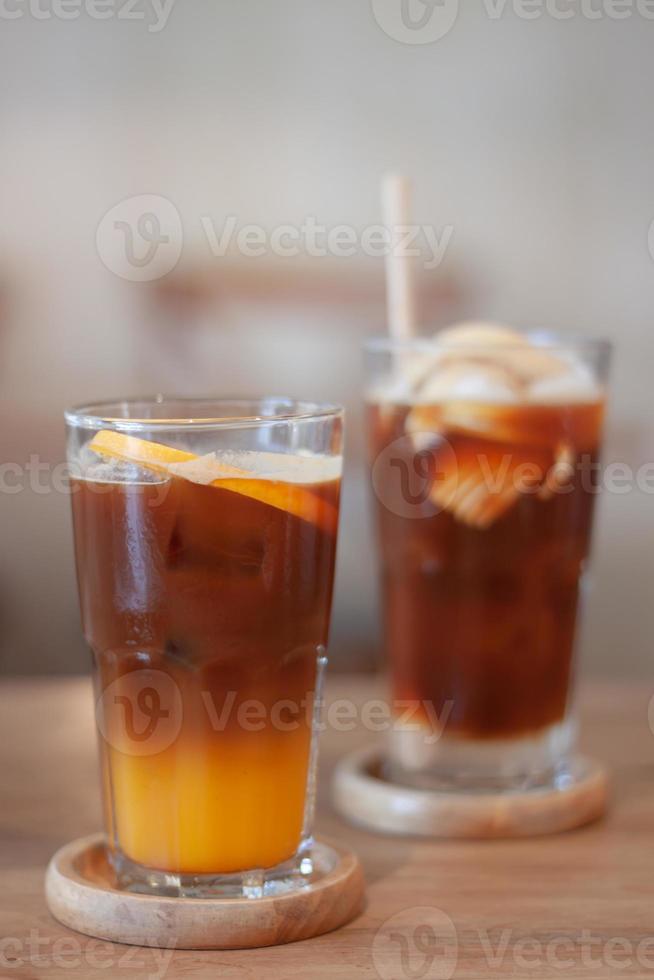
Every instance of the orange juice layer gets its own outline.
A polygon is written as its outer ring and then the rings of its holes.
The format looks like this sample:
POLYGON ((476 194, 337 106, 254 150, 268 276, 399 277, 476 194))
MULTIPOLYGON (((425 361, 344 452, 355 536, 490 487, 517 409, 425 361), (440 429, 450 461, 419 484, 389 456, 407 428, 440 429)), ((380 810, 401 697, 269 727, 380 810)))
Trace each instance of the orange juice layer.
POLYGON ((266 732, 240 737, 221 736, 204 742, 182 735, 172 748, 153 758, 134 758, 115 749, 109 749, 113 788, 115 834, 122 851, 129 859, 152 868, 191 874, 228 873, 257 868, 269 868, 291 858, 300 843, 303 818, 309 745, 307 728, 292 736, 266 732))

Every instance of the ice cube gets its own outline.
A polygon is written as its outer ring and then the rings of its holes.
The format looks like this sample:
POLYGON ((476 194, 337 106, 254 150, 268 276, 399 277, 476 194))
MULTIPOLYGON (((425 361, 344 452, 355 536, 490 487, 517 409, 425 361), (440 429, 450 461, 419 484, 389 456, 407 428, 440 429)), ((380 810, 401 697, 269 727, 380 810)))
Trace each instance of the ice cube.
POLYGON ((598 401, 601 397, 601 390, 592 373, 585 365, 578 363, 558 375, 538 379, 531 384, 528 390, 528 400, 533 403, 550 404, 583 403, 598 401))
POLYGON ((513 404, 519 402, 522 396, 522 388, 513 376, 503 368, 490 363, 480 364, 473 361, 465 361, 450 364, 443 367, 429 378, 419 391, 419 401, 423 403, 441 403, 454 400, 463 400, 504 404, 513 404))
POLYGON ((505 325, 490 322, 478 321, 466 321, 434 333, 434 339, 437 344, 450 348, 475 348, 482 349, 495 346, 529 346, 529 342, 525 335, 505 325))
POLYGON ((166 477, 156 471, 141 467, 133 463, 112 458, 103 457, 90 449, 88 442, 80 450, 76 460, 71 466, 71 476, 91 482, 123 484, 125 483, 154 484, 167 482, 166 477))
POLYGON ((497 355, 498 359, 522 381, 527 384, 537 380, 551 378, 564 374, 566 370, 566 365, 562 358, 553 352, 534 346, 530 346, 525 348, 500 350, 497 355))
POLYGON ((479 322, 471 322, 458 325, 436 334, 435 340, 446 348, 444 358, 450 363, 458 363, 462 356, 502 367, 514 374, 519 382, 528 383, 537 379, 562 374, 566 368, 564 360, 556 354, 534 344, 528 336, 503 325, 479 322))

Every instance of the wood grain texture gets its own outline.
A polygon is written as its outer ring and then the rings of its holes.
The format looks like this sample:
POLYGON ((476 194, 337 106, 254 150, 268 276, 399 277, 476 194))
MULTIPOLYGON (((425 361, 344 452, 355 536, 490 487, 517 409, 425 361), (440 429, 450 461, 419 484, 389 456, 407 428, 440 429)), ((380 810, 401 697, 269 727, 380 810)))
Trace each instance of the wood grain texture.
POLYGON ((364 883, 360 863, 353 853, 330 842, 335 864, 317 881, 302 890, 260 899, 181 899, 130 894, 116 889, 113 874, 106 860, 103 835, 99 834, 77 840, 59 849, 47 868, 45 888, 48 907, 58 921, 74 930, 95 938, 136 945, 150 945, 167 949, 242 949, 284 944, 314 937, 341 927, 362 911, 364 897, 364 883))
MULTIPOLYGON (((217 952, 172 951, 117 945, 80 936, 59 925, 46 910, 44 872, 53 852, 71 839, 95 832, 100 826, 97 762, 89 680, 5 681, 0 690, 0 978, 27 980, 146 980, 281 980, 402 980, 453 977, 457 980, 552 978, 599 980, 654 977, 654 739, 647 720, 652 685, 582 687, 582 749, 605 762, 613 775, 613 800, 608 818, 568 834, 523 840, 443 841, 388 837, 351 828, 334 813, 329 796, 330 773, 337 758, 380 737, 357 727, 339 732, 329 727, 322 739, 318 831, 343 842, 360 856, 368 884, 365 912, 342 929, 308 941, 261 949, 217 952), (429 951, 432 938, 443 940, 433 956, 429 951)), ((380 687, 369 678, 331 678, 330 698, 350 698, 357 704, 380 696, 380 687)))
POLYGON ((571 764, 571 780, 563 789, 547 788, 501 794, 448 792, 431 793, 392 784, 381 777, 381 754, 376 745, 355 751, 338 762, 333 781, 333 801, 338 812, 348 820, 369 830, 393 834, 453 839, 517 838, 564 832, 582 826, 602 816, 607 808, 608 780, 606 770, 599 762, 578 755, 571 764))

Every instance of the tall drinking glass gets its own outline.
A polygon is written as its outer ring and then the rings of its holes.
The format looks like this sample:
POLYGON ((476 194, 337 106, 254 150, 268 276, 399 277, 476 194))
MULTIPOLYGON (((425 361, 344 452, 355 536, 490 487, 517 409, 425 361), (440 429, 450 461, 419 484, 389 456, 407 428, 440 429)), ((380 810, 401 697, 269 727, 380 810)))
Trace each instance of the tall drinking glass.
POLYGON ((602 428, 609 351, 607 343, 473 324, 458 326, 421 341, 374 340, 367 345, 367 395, 371 459, 379 538, 385 637, 390 666, 395 717, 390 739, 389 772, 396 782, 428 788, 507 789, 549 784, 564 775, 576 735, 571 697, 578 609, 587 570, 602 428))
POLYGON ((328 632, 337 531, 343 420, 340 408, 271 398, 257 402, 153 399, 88 405, 66 413, 78 581, 84 633, 93 655, 105 820, 109 855, 121 886, 132 890, 185 896, 236 895, 255 897, 298 886, 312 877, 312 826, 316 756, 316 720, 328 632))

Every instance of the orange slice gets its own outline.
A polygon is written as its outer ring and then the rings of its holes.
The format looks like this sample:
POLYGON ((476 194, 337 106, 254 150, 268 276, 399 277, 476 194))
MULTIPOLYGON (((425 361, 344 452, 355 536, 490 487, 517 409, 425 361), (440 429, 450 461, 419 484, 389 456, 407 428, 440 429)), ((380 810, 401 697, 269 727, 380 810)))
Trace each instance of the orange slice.
POLYGON ((442 424, 446 429, 495 441, 523 446, 555 449, 561 442, 565 442, 578 452, 590 452, 599 443, 604 405, 600 402, 571 404, 567 406, 538 404, 517 406, 513 405, 496 405, 459 401, 449 403, 442 411, 442 424))
POLYGON ((603 402, 560 405, 483 403, 458 399, 438 404, 416 404, 407 418, 406 427, 408 432, 430 432, 447 436, 454 433, 508 444, 554 450, 563 441, 579 453, 592 450, 599 442, 603 417, 603 402))
POLYGON ((455 444, 455 452, 445 458, 438 482, 434 482, 430 492, 431 500, 441 508, 450 512, 461 522, 480 529, 486 529, 512 507, 521 494, 538 492, 552 465, 552 455, 548 452, 535 450, 527 451, 520 448, 487 443, 483 448, 480 444, 465 445, 455 444))
MULTIPOLYGON (((291 514, 311 523, 332 534, 336 532, 338 514, 335 506, 306 487, 288 482, 260 478, 253 472, 225 464, 217 459, 211 463, 214 472, 220 473, 220 477, 209 481, 211 485, 249 497, 291 514)), ((191 464, 202 461, 202 457, 170 446, 145 440, 112 430, 100 430, 92 440, 88 448, 102 456, 129 462, 172 476, 184 476, 184 468, 181 464, 191 464)), ((192 478, 194 470, 192 465, 187 467, 188 476, 192 478)), ((200 484, 206 481, 197 479, 200 484)))

